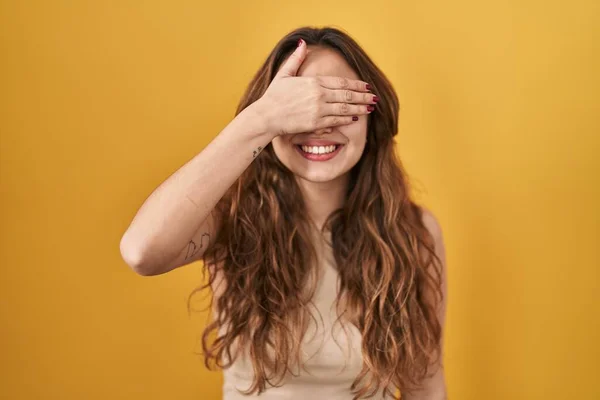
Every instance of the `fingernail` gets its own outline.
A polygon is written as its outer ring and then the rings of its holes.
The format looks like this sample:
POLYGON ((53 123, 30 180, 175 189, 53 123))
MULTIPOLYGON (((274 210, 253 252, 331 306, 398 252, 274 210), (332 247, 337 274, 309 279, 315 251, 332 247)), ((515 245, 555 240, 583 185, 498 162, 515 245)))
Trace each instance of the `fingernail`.
POLYGON ((303 41, 303 39, 299 39, 298 41, 298 45, 296 46, 300 47, 303 41))
POLYGON ((378 102, 380 100, 378 96, 374 96, 372 101, 374 102, 378 102))
POLYGON ((366 84, 366 88, 369 92, 372 88, 373 87, 369 84, 366 84))
POLYGON ((358 116, 353 116, 352 119, 354 121, 358 121, 359 117, 358 119, 358 116))
POLYGON ((368 111, 370 112, 374 110, 375 108, 374 106, 370 105, 368 105, 367 108, 368 111))

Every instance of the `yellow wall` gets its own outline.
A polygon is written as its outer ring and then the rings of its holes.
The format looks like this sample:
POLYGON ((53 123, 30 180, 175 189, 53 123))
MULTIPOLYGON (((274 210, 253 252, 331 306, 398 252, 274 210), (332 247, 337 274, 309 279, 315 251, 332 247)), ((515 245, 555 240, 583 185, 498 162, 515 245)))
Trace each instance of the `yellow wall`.
POLYGON ((421 199, 435 212, 443 225, 448 255, 450 295, 445 358, 450 399, 600 399, 599 290, 600 163, 599 82, 600 3, 595 0, 557 1, 347 1, 328 4, 316 1, 206 2, 2 1, 0 7, 1 256, 0 260, 1 326, 0 399, 219 399, 222 375, 204 371, 196 342, 206 314, 187 317, 184 298, 201 279, 199 263, 159 277, 145 278, 133 274, 119 257, 119 240, 138 207, 157 184, 205 146, 230 119, 244 87, 276 41, 291 29, 306 24, 333 24, 350 32, 389 76, 401 97, 399 149, 421 199))

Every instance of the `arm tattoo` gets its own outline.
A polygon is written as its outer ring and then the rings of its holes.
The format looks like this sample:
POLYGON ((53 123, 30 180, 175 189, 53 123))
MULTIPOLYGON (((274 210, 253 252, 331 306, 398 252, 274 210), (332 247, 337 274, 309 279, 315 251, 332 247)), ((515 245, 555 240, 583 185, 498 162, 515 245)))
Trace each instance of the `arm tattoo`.
POLYGON ((253 152, 253 159, 257 157, 260 152, 261 152, 263 148, 260 146, 255 150, 253 152))
POLYGON ((200 243, 196 244, 192 239, 188 244, 186 255, 184 259, 186 260, 191 258, 198 253, 201 249, 206 247, 208 244, 210 237, 211 236, 207 233, 203 233, 200 239, 200 243))

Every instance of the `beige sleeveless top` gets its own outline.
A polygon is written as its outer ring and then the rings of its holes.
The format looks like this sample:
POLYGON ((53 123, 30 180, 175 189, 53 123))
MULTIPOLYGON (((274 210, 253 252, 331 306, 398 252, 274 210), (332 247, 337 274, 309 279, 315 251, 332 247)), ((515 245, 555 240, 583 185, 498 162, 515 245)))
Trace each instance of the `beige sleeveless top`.
MULTIPOLYGON (((302 344, 301 359, 305 369, 292 368, 296 376, 288 373, 278 387, 268 386, 266 391, 260 394, 245 395, 236 389, 245 391, 252 385, 253 369, 247 352, 241 352, 235 362, 228 368, 224 369, 223 400, 244 400, 257 397, 264 400, 295 399, 309 399, 348 400, 353 398, 350 388, 354 380, 359 374, 362 368, 363 361, 361 353, 362 338, 359 330, 351 323, 344 321, 344 326, 338 321, 335 303, 338 285, 338 273, 334 267, 335 263, 331 251, 320 250, 319 275, 315 293, 312 300, 318 311, 311 309, 315 318, 311 320, 302 344)), ((382 399, 383 390, 381 388, 372 399, 382 399)))

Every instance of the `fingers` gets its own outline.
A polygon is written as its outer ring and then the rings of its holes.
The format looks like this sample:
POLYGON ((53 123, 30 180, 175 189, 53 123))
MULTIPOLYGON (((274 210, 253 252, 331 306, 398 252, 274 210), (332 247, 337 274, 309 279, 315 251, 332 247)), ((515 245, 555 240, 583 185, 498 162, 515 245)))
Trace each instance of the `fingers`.
POLYGON ((295 76, 300 66, 304 60, 306 56, 307 52, 307 46, 304 40, 300 39, 298 46, 295 50, 282 65, 277 73, 274 78, 275 79, 286 76, 295 76))
POLYGON ((330 103, 342 103, 365 104, 374 104, 378 102, 379 98, 370 92, 365 93, 363 92, 357 92, 352 90, 346 89, 341 89, 337 90, 327 89, 323 88, 324 94, 323 99, 330 103))
POLYGON ((320 118, 315 129, 319 129, 323 128, 336 126, 347 125, 353 123, 358 120, 358 116, 344 116, 335 115, 331 116, 327 116, 320 118))
POLYGON ((322 115, 330 116, 363 115, 369 114, 375 109, 375 105, 360 105, 344 103, 327 103, 321 107, 322 115))
POLYGON ((370 85, 366 82, 360 80, 356 80, 343 77, 335 76, 318 76, 316 78, 318 83, 322 86, 329 89, 343 89, 361 92, 366 92, 370 91, 370 85))

